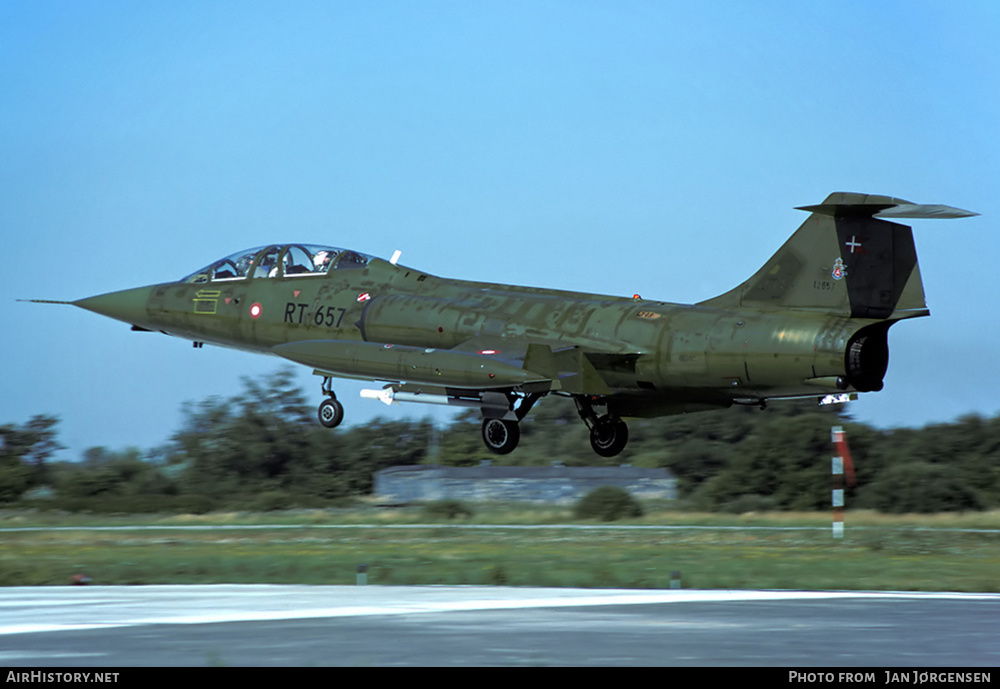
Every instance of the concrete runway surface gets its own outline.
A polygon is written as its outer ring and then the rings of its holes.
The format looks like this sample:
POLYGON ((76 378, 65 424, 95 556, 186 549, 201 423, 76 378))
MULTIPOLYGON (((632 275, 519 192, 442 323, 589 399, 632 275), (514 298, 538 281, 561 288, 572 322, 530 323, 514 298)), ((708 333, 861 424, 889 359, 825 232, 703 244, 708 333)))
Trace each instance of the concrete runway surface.
POLYGON ((252 585, 176 586, 0 587, 0 665, 25 667, 88 666, 109 668, 132 666, 410 666, 555 665, 627 666, 638 665, 838 667, 1000 666, 1000 594, 870 592, 548 589, 535 588, 252 585))

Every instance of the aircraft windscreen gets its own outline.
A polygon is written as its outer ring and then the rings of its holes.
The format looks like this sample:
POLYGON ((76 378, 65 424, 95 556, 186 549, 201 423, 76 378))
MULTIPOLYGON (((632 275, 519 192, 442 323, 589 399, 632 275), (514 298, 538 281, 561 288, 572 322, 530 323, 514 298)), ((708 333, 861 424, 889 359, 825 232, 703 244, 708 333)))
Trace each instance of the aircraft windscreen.
POLYGON ((219 281, 241 279, 245 278, 248 274, 255 258, 265 247, 259 247, 252 249, 244 250, 221 259, 186 277, 181 281, 191 283, 201 283, 210 281, 219 281))
POLYGON ((373 257, 358 252, 320 245, 291 244, 267 246, 241 251, 221 259, 185 277, 182 282, 193 283, 216 282, 252 278, 288 278, 323 275, 332 270, 363 268, 373 257))

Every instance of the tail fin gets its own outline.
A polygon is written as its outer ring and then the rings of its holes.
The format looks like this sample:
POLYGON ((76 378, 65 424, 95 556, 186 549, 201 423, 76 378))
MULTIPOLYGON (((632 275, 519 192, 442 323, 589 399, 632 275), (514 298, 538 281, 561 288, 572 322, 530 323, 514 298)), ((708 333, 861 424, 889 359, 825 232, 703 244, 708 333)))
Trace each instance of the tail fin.
POLYGON ((721 308, 744 307, 810 309, 848 317, 883 319, 897 319, 928 315, 911 228, 879 218, 958 218, 978 214, 941 205, 918 205, 892 197, 838 192, 830 195, 822 204, 798 208, 811 212, 810 216, 754 276, 731 291, 699 304, 721 308))

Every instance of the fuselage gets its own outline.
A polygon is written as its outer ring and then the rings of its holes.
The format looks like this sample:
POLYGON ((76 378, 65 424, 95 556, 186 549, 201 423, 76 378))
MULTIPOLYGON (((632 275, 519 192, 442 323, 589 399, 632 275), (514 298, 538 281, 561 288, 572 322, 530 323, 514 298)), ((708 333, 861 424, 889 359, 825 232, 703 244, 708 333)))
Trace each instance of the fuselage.
POLYGON ((958 218, 976 214, 942 205, 920 205, 886 196, 835 191, 822 204, 800 207, 810 215, 763 266, 729 291, 693 305, 441 278, 347 249, 305 244, 269 245, 241 251, 221 259, 179 281, 97 296, 69 303, 132 324, 135 329, 159 331, 191 340, 274 355, 310 367, 323 378, 319 422, 330 429, 342 422, 344 411, 331 384, 335 376, 383 382, 382 390, 363 390, 362 396, 387 401, 423 402, 480 408, 483 442, 492 453, 507 454, 518 445, 520 422, 539 398, 552 393, 570 396, 590 433, 591 446, 601 457, 616 457, 628 443, 627 417, 655 416, 742 404, 761 404, 772 398, 811 397, 839 404, 856 392, 881 391, 888 364, 888 330, 896 321, 928 315, 911 228, 887 218, 958 218))
MULTIPOLYGON (((621 416, 644 416, 774 397, 822 394, 839 390, 849 373, 845 355, 852 336, 877 321, 843 318, 806 310, 725 309, 573 292, 446 279, 373 258, 361 267, 314 274, 280 275, 168 283, 83 300, 78 304, 137 326, 192 340, 268 354, 282 344, 309 341, 364 342, 447 352, 472 341, 474 353, 508 361, 525 359, 517 343, 542 342, 553 352, 580 350, 599 374, 601 388, 592 390, 578 380, 570 392, 608 395, 621 416), (145 294, 145 306, 120 315, 100 309, 100 300, 133 292, 137 308, 145 294)), ((401 377, 398 370, 384 371, 385 381, 401 377)), ((417 378, 411 382, 435 383, 417 378)))

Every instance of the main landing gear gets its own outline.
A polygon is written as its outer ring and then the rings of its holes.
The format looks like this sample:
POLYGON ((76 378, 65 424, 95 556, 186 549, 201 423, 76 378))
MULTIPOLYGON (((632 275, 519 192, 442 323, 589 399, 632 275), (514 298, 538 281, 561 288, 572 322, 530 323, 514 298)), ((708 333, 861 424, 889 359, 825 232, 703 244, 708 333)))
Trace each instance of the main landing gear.
MULTIPOLYGON (((603 457, 615 457, 623 451, 628 441, 628 428, 625 422, 619 418, 610 414, 598 415, 594 408, 595 404, 599 406, 606 405, 601 399, 588 396, 574 396, 579 414, 590 431, 590 442, 594 452, 603 457)), ((510 408, 516 418, 490 416, 483 421, 481 431, 484 444, 493 454, 506 455, 515 449, 520 439, 519 421, 523 418, 539 396, 527 396, 516 409, 510 408)), ((485 407, 484 414, 489 413, 485 407)))
POLYGON ((486 448, 495 454, 502 455, 508 454, 516 448, 520 439, 520 432, 519 423, 542 395, 538 394, 529 394, 519 395, 510 392, 507 396, 507 410, 488 407, 481 407, 485 417, 481 429, 482 438, 486 448), (511 413, 515 418, 508 418, 511 413))
POLYGON ((579 415, 590 431, 590 442, 593 449, 597 454, 603 457, 614 457, 621 453, 627 445, 628 439, 628 428, 626 423, 619 418, 608 414, 598 416, 593 407, 594 398, 583 396, 574 396, 579 415))
MULTIPOLYGON (((479 407, 484 417, 481 428, 482 439, 487 449, 494 454, 503 455, 511 453, 518 445, 521 435, 519 423, 525 417, 532 407, 545 393, 487 392, 474 397, 453 395, 447 397, 447 403, 470 407, 479 407)), ((609 408, 607 400, 602 397, 578 394, 573 396, 579 415, 589 430, 591 446, 598 455, 608 458, 616 456, 622 452, 627 445, 629 433, 625 421, 608 411, 600 416, 594 407, 609 408)), ((323 377, 322 391, 327 398, 320 403, 318 410, 319 421, 324 427, 335 428, 342 422, 344 414, 343 405, 336 399, 330 377, 323 377)), ((407 401, 414 401, 415 395, 411 394, 407 401)))
POLYGON ((328 397, 320 403, 318 410, 318 417, 320 422, 324 427, 331 428, 335 428, 342 422, 344 414, 343 406, 337 399, 332 387, 331 377, 324 377, 322 386, 322 390, 328 397))
POLYGON ((482 437, 485 445, 492 452, 499 455, 508 454, 516 448, 520 438, 519 421, 493 418, 483 420, 482 429, 482 437))

